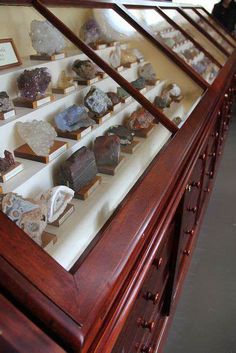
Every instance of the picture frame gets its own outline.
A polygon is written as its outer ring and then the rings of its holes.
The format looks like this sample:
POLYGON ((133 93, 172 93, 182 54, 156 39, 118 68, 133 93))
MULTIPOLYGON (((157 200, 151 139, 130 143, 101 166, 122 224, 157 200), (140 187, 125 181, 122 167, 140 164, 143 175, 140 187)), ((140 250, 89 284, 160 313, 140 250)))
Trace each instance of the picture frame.
POLYGON ((12 38, 7 38, 5 39, 0 39, 0 70, 7 69, 12 67, 21 65, 22 63, 19 55, 17 51, 16 47, 12 38))

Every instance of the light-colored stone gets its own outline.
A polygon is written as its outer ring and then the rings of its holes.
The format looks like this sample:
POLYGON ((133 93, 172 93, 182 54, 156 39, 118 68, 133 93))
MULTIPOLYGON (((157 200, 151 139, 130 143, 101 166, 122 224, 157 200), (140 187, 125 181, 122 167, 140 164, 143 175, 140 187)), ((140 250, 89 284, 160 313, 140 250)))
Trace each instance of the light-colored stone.
POLYGON ((50 189, 45 193, 43 195, 47 203, 47 208, 48 212, 47 213, 48 223, 51 223, 57 220, 60 216, 65 210, 68 204, 72 199, 74 196, 74 191, 68 187, 66 186, 60 185, 62 186, 57 186, 50 189))

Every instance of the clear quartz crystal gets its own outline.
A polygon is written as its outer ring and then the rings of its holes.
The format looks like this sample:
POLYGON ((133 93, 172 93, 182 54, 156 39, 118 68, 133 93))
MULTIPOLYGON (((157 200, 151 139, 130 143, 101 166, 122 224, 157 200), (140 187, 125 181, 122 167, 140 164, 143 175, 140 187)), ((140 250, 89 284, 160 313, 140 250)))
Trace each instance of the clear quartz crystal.
POLYGON ((55 130, 49 123, 42 121, 33 120, 32 122, 26 122, 24 123, 20 122, 16 123, 17 130, 22 139, 26 142, 36 155, 43 156, 49 156, 50 148, 53 146, 55 138, 58 136, 55 130))

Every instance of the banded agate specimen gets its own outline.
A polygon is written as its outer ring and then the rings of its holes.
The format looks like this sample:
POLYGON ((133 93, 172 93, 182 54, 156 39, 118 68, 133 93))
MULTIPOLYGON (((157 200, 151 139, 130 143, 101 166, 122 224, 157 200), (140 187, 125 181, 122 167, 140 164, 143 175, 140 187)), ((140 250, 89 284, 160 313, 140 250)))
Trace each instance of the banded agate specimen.
POLYGON ((100 136, 95 139, 94 146, 94 151, 96 162, 98 166, 115 166, 119 163, 120 157, 120 141, 119 137, 115 135, 110 135, 112 136, 100 136))
POLYGON ((47 205, 47 215, 48 223, 52 223, 57 220, 60 216, 65 210, 69 202, 73 199, 74 195, 74 191, 68 187, 63 185, 59 186, 57 186, 50 189, 45 193, 43 195, 46 201, 47 205))

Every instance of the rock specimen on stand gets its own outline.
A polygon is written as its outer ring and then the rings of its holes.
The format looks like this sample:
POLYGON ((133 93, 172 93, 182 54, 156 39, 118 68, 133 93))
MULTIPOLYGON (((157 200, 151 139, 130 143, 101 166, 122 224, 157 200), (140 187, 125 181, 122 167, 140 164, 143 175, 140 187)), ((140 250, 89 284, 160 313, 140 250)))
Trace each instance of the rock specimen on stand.
POLYGON ((17 194, 13 193, 7 193, 3 198, 1 204, 2 212, 4 213, 19 227, 39 245, 43 244, 42 243, 41 236, 46 227, 47 223, 47 205, 43 197, 40 201, 36 201, 29 199, 25 199, 17 194))
POLYGON ((95 19, 90 19, 84 23, 80 29, 80 38, 87 44, 92 45, 97 44, 101 42, 103 38, 103 35, 101 29, 99 25, 95 19))
POLYGON ((62 34, 53 26, 47 21, 43 21, 33 20, 31 23, 30 38, 31 36, 32 45, 38 54, 45 54, 49 56, 63 52, 66 46, 65 40, 62 34))
POLYGON ((113 126, 108 129, 107 134, 108 136, 115 135, 119 137, 120 139, 120 144, 125 146, 131 144, 133 140, 134 133, 129 130, 129 129, 122 125, 115 125, 117 126, 113 126))
POLYGON ((7 92, 3 91, 1 92, 0 93, 0 112, 4 113, 9 111, 13 109, 14 109, 14 108, 13 104, 8 95, 7 92))
POLYGON ((106 114, 113 106, 111 99, 107 96, 108 95, 98 88, 94 86, 92 86, 87 94, 84 99, 84 103, 87 108, 97 117, 100 117, 106 114))
POLYGON ((113 105, 115 105, 119 103, 120 103, 120 99, 118 95, 119 94, 117 94, 114 92, 108 92, 106 93, 110 100, 111 100, 113 105))
POLYGON ((130 94, 121 87, 117 87, 117 94, 120 99, 125 99, 131 96, 130 95, 130 94))
POLYGON ((142 61, 144 61, 144 56, 140 50, 136 48, 135 47, 132 51, 133 55, 137 58, 137 60, 141 62, 142 61))
POLYGON ((64 132, 70 132, 78 130, 78 129, 87 127, 97 124, 94 120, 90 118, 85 107, 85 106, 82 105, 78 106, 74 104, 68 108, 64 111, 56 115, 55 120, 56 127, 60 130, 64 132))
POLYGON ((119 137, 115 135, 110 135, 112 136, 100 136, 95 139, 94 146, 94 151, 96 162, 98 167, 107 166, 114 166, 118 165, 120 158, 120 141, 119 137))
POLYGON ((47 204, 47 217, 48 223, 52 223, 55 221, 62 215, 66 208, 69 202, 73 199, 74 195, 74 191, 68 187, 63 185, 53 187, 43 194, 43 196, 47 204))
POLYGON ((112 67, 115 68, 119 67, 121 64, 121 47, 119 43, 117 45, 116 43, 115 49, 110 52, 109 58, 109 62, 112 67))
POLYGON ((58 88, 65 89, 73 85, 73 79, 67 76, 65 71, 63 70, 60 75, 58 80, 57 87, 58 88))
POLYGON ((21 97, 26 99, 33 100, 32 101, 36 99, 44 96, 49 85, 51 81, 51 76, 47 68, 45 67, 41 67, 43 68, 36 68, 32 70, 24 70, 24 72, 18 77, 17 82, 18 87, 20 94, 21 97))
POLYGON ((182 121, 183 120, 179 117, 175 117, 173 120, 174 123, 178 126, 182 121))
POLYGON ((157 79, 157 77, 153 67, 151 64, 152 63, 147 63, 138 68, 138 73, 141 78, 144 78, 147 85, 152 85, 156 83, 157 79))
POLYGON ((135 54, 134 54, 132 49, 122 49, 121 52, 121 65, 122 65, 126 66, 124 65, 130 64, 136 62, 137 62, 137 58, 135 54))
POLYGON ((167 86, 162 93, 162 97, 168 97, 168 96, 174 101, 179 102, 182 98, 182 93, 181 88, 176 84, 174 83, 167 86))
POLYGON ((15 161, 12 153, 6 150, 4 152, 4 158, 0 158, 0 173, 5 172, 11 168, 11 167, 15 165, 15 161))
POLYGON ((48 156, 51 148, 54 144, 55 139, 57 136, 55 129, 47 122, 34 120, 31 122, 26 122, 24 123, 20 122, 16 123, 17 130, 20 136, 29 146, 36 155, 41 156, 48 156))
POLYGON ((154 101, 154 105, 158 108, 162 110, 162 109, 169 108, 172 100, 167 96, 161 97, 163 96, 156 96, 154 101))
POLYGON ((154 120, 154 118, 148 111, 143 108, 139 108, 139 109, 132 113, 128 119, 126 121, 126 127, 131 130, 136 130, 145 129, 149 128, 152 124, 154 120))
POLYGON ((140 90, 146 87, 146 83, 144 78, 142 77, 139 78, 131 82, 131 85, 138 90, 140 90))
POLYGON ((98 172, 95 159, 94 153, 86 147, 84 146, 71 155, 65 162, 61 164, 60 169, 59 176, 60 184, 66 185, 72 189, 76 192, 91 182, 96 176, 98 172))
POLYGON ((89 60, 76 60, 73 64, 72 69, 78 76, 80 78, 84 80, 89 80, 95 78, 97 71, 97 69, 95 65, 89 60))
POLYGON ((175 45, 176 44, 174 39, 170 38, 164 38, 162 37, 166 45, 170 47, 171 48, 173 48, 175 45))

